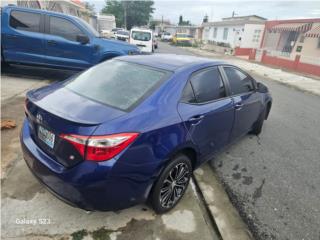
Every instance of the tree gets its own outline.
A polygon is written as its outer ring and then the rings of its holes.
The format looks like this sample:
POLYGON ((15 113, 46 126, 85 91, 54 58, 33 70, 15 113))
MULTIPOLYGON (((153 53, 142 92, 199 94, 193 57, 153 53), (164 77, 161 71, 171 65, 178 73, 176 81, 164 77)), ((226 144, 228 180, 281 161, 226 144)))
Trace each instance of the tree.
POLYGON ((179 17, 179 21, 178 25, 182 25, 183 21, 183 16, 181 14, 179 17))
POLYGON ((149 0, 143 1, 126 1, 110 0, 106 0, 106 5, 101 12, 106 14, 110 14, 114 15, 116 19, 116 23, 117 27, 125 27, 129 30, 134 26, 143 26, 148 24, 154 10, 153 6, 154 2, 149 0))
POLYGON ((179 21, 178 25, 181 26, 190 26, 191 25, 190 21, 185 21, 184 22, 183 17, 181 14, 179 17, 179 21))
POLYGON ((150 21, 149 26, 151 30, 152 28, 154 31, 157 24, 157 21, 150 21))

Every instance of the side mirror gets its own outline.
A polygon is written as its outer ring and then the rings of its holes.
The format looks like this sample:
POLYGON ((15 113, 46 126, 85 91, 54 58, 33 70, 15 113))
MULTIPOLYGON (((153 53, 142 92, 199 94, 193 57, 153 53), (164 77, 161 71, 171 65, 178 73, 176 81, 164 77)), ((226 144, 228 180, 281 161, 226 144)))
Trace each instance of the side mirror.
POLYGON ((257 88, 258 92, 263 93, 267 93, 268 91, 268 90, 267 86, 266 86, 260 82, 257 83, 257 88))
POLYGON ((78 42, 82 44, 87 44, 89 42, 89 38, 85 35, 77 35, 76 40, 78 42))

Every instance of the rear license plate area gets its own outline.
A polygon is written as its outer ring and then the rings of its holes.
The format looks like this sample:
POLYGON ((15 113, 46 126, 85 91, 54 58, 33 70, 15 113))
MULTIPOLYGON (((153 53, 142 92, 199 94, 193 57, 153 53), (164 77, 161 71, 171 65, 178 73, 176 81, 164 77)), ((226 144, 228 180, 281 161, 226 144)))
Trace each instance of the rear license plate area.
POLYGON ((52 149, 54 148, 55 138, 55 134, 54 134, 50 131, 41 126, 39 126, 38 129, 38 138, 48 146, 52 149))

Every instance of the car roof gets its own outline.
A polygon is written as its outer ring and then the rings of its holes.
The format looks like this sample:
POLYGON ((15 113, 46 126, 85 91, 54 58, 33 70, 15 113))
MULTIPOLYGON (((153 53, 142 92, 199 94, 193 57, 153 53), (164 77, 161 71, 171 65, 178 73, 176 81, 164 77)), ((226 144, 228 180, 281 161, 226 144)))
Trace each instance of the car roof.
POLYGON ((206 64, 216 65, 221 64, 223 64, 223 62, 217 60, 187 55, 167 54, 163 54, 158 54, 145 55, 123 56, 117 58, 117 59, 148 66, 158 68, 165 70, 172 71, 178 70, 179 68, 186 67, 191 67, 198 66, 206 64))
POLYGON ((150 29, 134 28, 132 28, 131 31, 135 31, 146 32, 152 32, 152 30, 150 29))
POLYGON ((3 8, 3 9, 8 8, 14 10, 22 10, 30 12, 39 13, 44 13, 52 15, 64 17, 71 18, 76 20, 80 19, 79 17, 62 13, 53 11, 46 10, 40 9, 30 8, 24 7, 13 5, 8 5, 4 7, 3 8))

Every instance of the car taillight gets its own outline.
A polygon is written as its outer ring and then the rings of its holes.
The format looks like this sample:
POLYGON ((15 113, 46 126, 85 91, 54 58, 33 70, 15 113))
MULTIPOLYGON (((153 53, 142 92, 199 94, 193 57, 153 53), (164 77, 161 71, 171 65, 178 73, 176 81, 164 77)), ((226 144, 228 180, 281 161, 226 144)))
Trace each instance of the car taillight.
POLYGON ((102 136, 84 136, 69 134, 61 134, 60 137, 66 140, 72 144, 76 148, 83 158, 87 160, 96 161, 104 161, 112 159, 113 157, 117 155, 121 152, 138 137, 139 133, 121 133, 117 134, 102 136))

